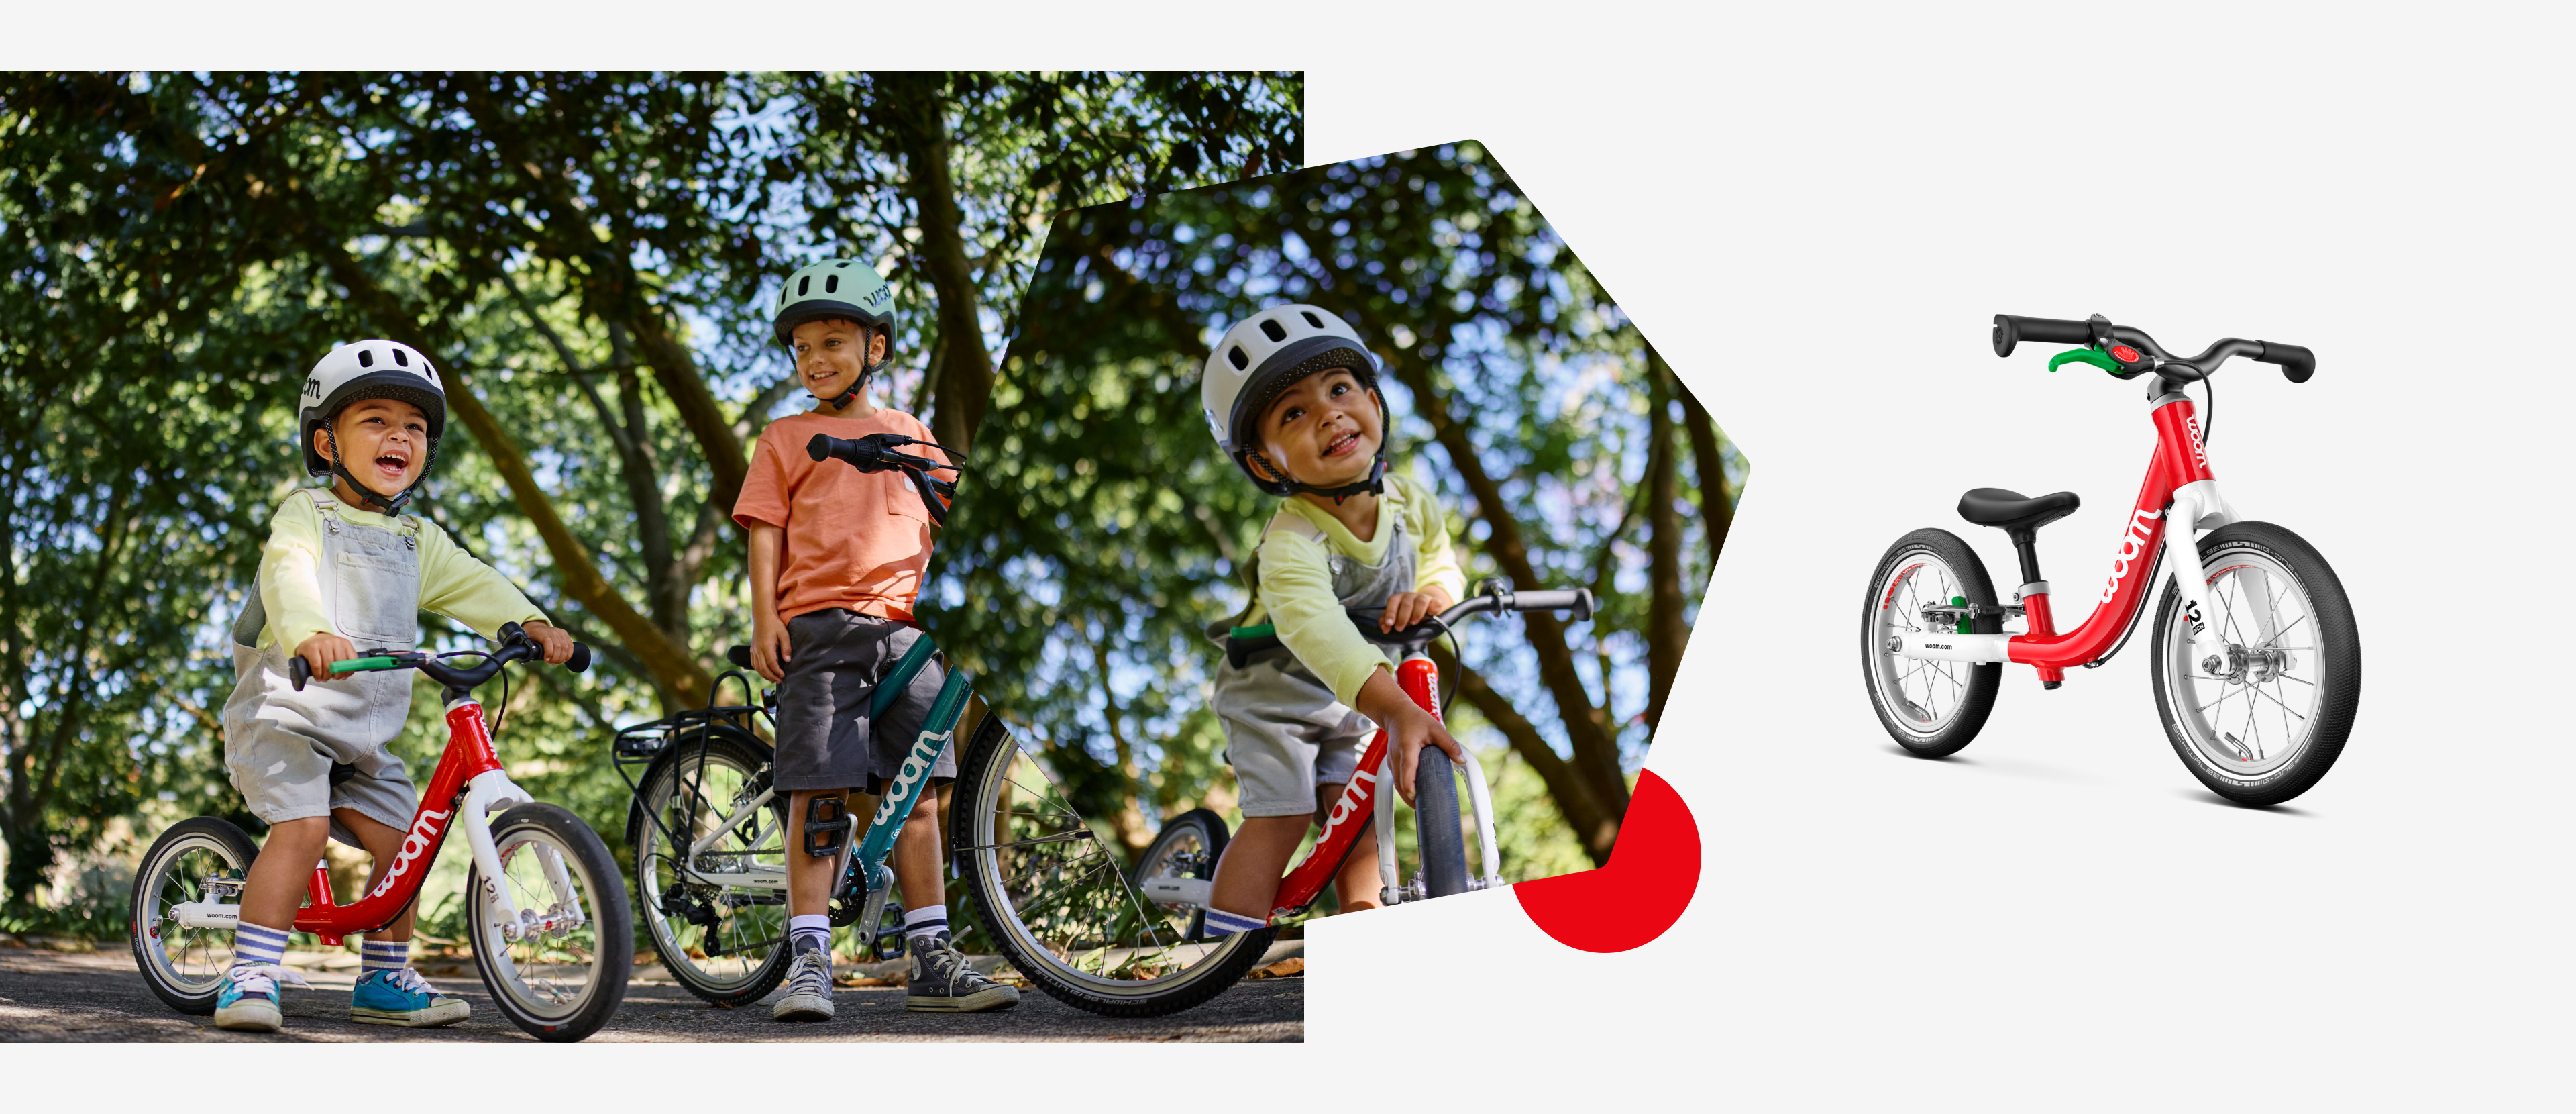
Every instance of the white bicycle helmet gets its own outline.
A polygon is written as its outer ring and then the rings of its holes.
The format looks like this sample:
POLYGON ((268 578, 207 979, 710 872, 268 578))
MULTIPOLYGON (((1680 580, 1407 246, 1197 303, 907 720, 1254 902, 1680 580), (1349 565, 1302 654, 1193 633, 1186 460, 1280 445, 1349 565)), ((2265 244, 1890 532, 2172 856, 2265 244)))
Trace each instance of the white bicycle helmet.
POLYGON ((367 501, 392 515, 408 502, 435 462, 447 415, 443 385, 430 360, 408 345, 381 338, 346 343, 331 350, 312 368, 302 387, 298 434, 308 476, 345 478, 367 501), (402 492, 389 496, 375 491, 349 472, 340 460, 330 421, 352 402, 378 398, 402 401, 418 407, 427 419, 430 442, 420 478, 402 492), (313 432, 323 430, 330 454, 327 458, 313 445, 313 432))
POLYGON ((1357 494, 1382 492, 1387 455, 1385 430, 1391 423, 1378 382, 1379 364, 1352 327, 1331 311, 1304 303, 1275 306, 1233 325, 1217 343, 1203 370, 1201 388, 1204 416, 1221 450, 1265 493, 1283 496, 1305 491, 1338 499, 1357 494), (1335 488, 1315 488, 1252 461, 1261 443, 1250 426, 1287 388, 1312 374, 1336 368, 1347 369, 1379 398, 1383 428, 1374 464, 1367 480, 1335 488))
POLYGON ((782 346, 791 346, 794 327, 810 321, 837 318, 851 319, 890 338, 887 358, 867 364, 863 351, 861 376, 839 399, 831 400, 836 407, 848 405, 868 379, 890 361, 894 300, 892 290, 873 268, 850 259, 829 259, 808 265, 791 274, 782 285, 772 311, 774 336, 782 346))

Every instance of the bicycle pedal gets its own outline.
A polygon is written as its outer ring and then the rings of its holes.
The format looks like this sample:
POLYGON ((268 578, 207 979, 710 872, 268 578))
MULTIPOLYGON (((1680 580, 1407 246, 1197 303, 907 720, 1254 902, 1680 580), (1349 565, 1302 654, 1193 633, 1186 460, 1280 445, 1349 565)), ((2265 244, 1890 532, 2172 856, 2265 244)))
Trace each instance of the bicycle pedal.
POLYGON ((808 804, 805 825, 805 852, 811 857, 831 857, 839 855, 854 822, 841 797, 837 796, 814 797, 808 804))

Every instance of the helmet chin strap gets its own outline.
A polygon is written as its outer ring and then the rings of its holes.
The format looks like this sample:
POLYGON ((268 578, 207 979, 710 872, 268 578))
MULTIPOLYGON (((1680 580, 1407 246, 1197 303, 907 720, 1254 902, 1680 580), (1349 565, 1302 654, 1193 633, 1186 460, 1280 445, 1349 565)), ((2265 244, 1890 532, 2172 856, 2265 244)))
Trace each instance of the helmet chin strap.
MULTIPOLYGON (((394 496, 387 497, 374 490, 346 468, 336 443, 336 434, 324 423, 326 442, 331 450, 332 474, 347 481, 366 503, 379 508, 388 516, 398 515, 403 507, 415 497, 420 479, 394 496)), ((429 447, 420 478, 424 479, 436 460, 437 446, 434 439, 429 447)))
POLYGON ((1290 476, 1256 452, 1248 454, 1260 463, 1263 468, 1279 478, 1278 482, 1287 487, 1289 494, 1305 493, 1331 498, 1337 506, 1349 498, 1360 494, 1381 495, 1384 490, 1384 476, 1387 464, 1385 452, 1382 446, 1374 458, 1370 472, 1366 478, 1352 483, 1329 488, 1317 487, 1303 483, 1290 476))

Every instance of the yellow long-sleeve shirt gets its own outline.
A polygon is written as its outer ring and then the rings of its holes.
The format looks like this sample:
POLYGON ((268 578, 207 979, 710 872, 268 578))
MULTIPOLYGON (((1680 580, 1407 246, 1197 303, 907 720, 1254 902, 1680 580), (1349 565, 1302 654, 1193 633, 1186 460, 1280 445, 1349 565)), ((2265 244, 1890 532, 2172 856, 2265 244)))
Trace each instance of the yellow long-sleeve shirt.
POLYGON ((1334 592, 1329 556, 1335 552, 1374 567, 1385 560, 1398 517, 1415 552, 1415 592, 1439 584, 1453 600, 1464 597, 1464 574, 1452 550, 1443 509, 1432 490, 1406 477, 1389 472, 1371 538, 1364 542, 1325 510, 1299 498, 1283 500, 1283 513, 1296 515, 1321 531, 1322 541, 1300 531, 1271 529, 1259 548, 1257 606, 1243 624, 1271 623, 1284 646, 1346 705, 1351 705, 1374 670, 1387 667, 1385 653, 1358 633, 1334 592))
MULTIPOLYGON (((337 632, 324 607, 320 584, 324 526, 309 494, 301 489, 285 498, 270 520, 270 535, 263 548, 258 581, 267 620, 260 646, 279 645, 290 653, 313 633, 337 632)), ((441 528, 407 515, 417 526, 420 585, 419 609, 456 619, 491 639, 503 623, 545 620, 546 616, 500 573, 463 551, 441 528)), ((399 531, 403 528, 394 518, 340 503, 334 512, 346 523, 399 531)))

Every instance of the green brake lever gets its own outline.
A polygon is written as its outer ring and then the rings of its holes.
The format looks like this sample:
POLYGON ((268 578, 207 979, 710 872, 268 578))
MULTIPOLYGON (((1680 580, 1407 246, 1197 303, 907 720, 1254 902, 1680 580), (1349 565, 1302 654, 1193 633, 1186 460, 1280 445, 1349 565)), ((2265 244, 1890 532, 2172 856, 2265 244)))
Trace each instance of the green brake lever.
POLYGON ((2047 369, 2053 373, 2066 363, 2079 362, 2091 365, 2116 375, 2121 374, 2123 367, 2110 356, 2095 349, 2087 348, 2063 352, 2051 358, 2047 369))

